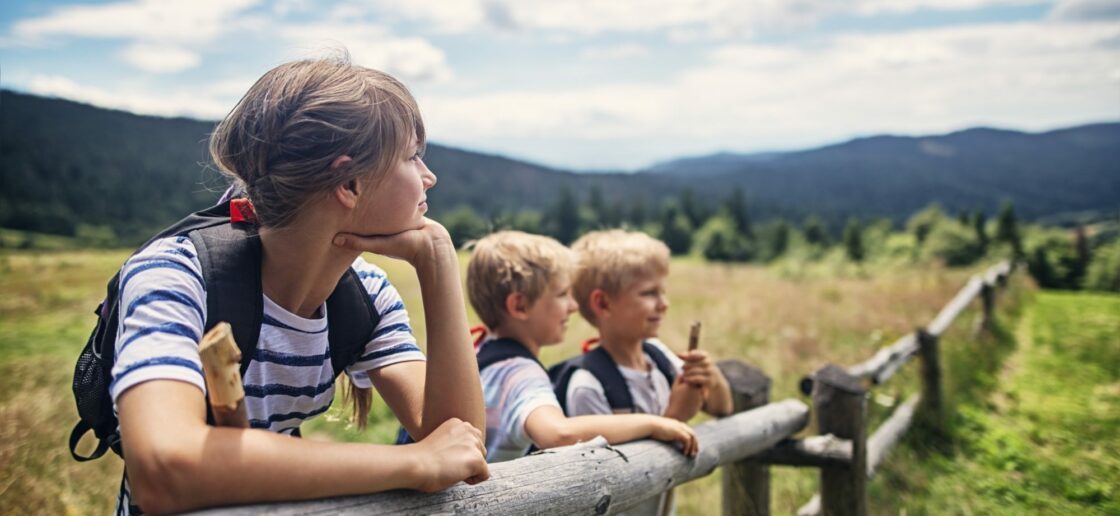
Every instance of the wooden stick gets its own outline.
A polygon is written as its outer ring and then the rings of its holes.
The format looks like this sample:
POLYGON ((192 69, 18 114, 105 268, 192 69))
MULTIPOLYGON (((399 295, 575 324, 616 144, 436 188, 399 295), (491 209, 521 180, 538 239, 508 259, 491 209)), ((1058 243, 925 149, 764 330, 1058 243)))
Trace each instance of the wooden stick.
POLYGON ((233 337, 230 325, 225 322, 220 322, 204 335, 199 347, 199 352, 203 367, 211 409, 216 426, 236 427, 245 428, 249 427, 244 401, 244 393, 240 371, 241 353, 233 337))
POLYGON ((694 351, 698 349, 699 343, 699 337, 701 325, 700 321, 694 321, 690 327, 690 331, 688 349, 690 351, 694 351))

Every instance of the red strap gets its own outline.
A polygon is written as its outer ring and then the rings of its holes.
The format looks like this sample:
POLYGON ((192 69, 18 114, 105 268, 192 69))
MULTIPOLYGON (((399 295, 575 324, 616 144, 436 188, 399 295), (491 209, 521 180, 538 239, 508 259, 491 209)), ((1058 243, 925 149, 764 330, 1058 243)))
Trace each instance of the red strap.
POLYGON ((485 325, 480 324, 469 329, 470 334, 474 336, 475 339, 473 343, 474 348, 478 348, 487 335, 488 331, 485 325))
POLYGON ((587 339, 581 344, 581 348, 583 353, 588 353, 594 345, 600 341, 600 337, 596 336, 595 337, 591 337, 587 339))
POLYGON ((230 200, 230 219, 232 223, 247 222, 254 223, 258 221, 252 204, 250 200, 246 198, 238 198, 230 200))

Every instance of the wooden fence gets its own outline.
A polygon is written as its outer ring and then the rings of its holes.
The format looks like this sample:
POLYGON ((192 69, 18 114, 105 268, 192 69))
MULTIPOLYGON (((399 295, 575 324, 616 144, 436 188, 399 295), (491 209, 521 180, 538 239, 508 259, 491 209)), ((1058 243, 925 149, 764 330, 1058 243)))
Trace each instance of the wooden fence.
POLYGON ((808 426, 809 407, 795 399, 769 403, 770 379, 760 371, 737 360, 723 360, 718 365, 731 384, 736 414, 695 426, 701 449, 696 458, 686 458, 671 445, 649 440, 611 446, 601 438, 573 446, 546 450, 523 458, 490 465, 491 479, 474 486, 461 483, 439 493, 427 494, 403 490, 348 497, 212 509, 197 514, 408 514, 459 513, 506 515, 543 513, 554 514, 607 514, 625 510, 672 487, 706 475, 723 465, 722 488, 724 515, 768 515, 770 511, 770 465, 821 468, 821 493, 799 510, 799 514, 863 514, 867 513, 866 484, 891 448, 909 428, 915 414, 923 414, 936 429, 941 422, 940 369, 937 350, 939 337, 975 297, 982 296, 984 311, 977 328, 985 328, 993 315, 995 285, 1002 284, 1012 268, 1006 261, 973 278, 925 329, 920 329, 884 349, 869 360, 845 369, 828 364, 802 381, 801 388, 812 397, 819 435, 797 440, 788 438, 808 426), (867 406, 863 379, 878 385, 893 376, 912 356, 922 356, 923 391, 905 402, 869 438, 865 438, 867 406))
POLYGON ((928 326, 916 330, 881 350, 868 360, 848 368, 826 365, 802 381, 802 391, 811 395, 820 436, 800 443, 782 443, 775 449, 787 452, 775 455, 770 464, 816 465, 820 467, 820 492, 797 512, 801 516, 825 513, 831 515, 863 515, 867 513, 867 484, 892 448, 908 430, 917 415, 932 432, 942 432, 944 421, 940 359, 938 350, 940 338, 958 316, 978 297, 982 300, 982 310, 974 331, 978 332, 989 328, 994 314, 996 287, 1004 285, 1013 268, 1006 260, 991 267, 983 274, 974 276, 940 312, 928 326), (867 392, 864 381, 873 386, 884 383, 916 355, 921 358, 921 391, 904 402, 867 438, 867 392))

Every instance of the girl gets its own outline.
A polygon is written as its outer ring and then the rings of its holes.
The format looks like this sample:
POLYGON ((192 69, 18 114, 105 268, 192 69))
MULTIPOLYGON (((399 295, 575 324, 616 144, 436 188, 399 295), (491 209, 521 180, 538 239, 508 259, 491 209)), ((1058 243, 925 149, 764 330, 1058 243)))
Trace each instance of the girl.
POLYGON ((483 402, 462 299, 457 256, 446 229, 426 217, 426 192, 437 180, 421 159, 426 136, 416 103, 403 84, 381 72, 352 65, 347 58, 296 61, 274 68, 257 81, 211 136, 213 161, 247 194, 254 208, 262 250, 261 272, 264 312, 258 347, 243 377, 251 429, 208 427, 197 345, 205 327, 206 290, 193 243, 184 237, 157 240, 130 258, 121 271, 120 326, 111 392, 119 418, 127 474, 121 490, 118 511, 178 512, 208 506, 324 497, 405 488, 436 492, 465 479, 471 483, 486 479, 483 402), (381 319, 361 358, 345 370, 354 386, 367 395, 356 404, 362 424, 368 411, 368 387, 375 387, 417 443, 405 446, 317 442, 289 437, 302 421, 328 409, 334 394, 325 301, 348 268, 353 267, 381 319), (365 251, 400 258, 414 266, 421 286, 428 337, 427 360, 416 345, 400 298, 381 270, 359 257, 365 251))

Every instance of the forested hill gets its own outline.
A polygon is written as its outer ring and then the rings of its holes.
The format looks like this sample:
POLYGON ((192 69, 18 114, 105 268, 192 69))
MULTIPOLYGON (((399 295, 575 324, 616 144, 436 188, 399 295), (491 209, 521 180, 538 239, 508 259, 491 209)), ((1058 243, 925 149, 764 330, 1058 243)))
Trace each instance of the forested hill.
POLYGON ((779 199, 829 212, 860 214, 868 212, 897 217, 935 200, 951 211, 981 208, 990 212, 1001 198, 1014 200, 1017 212, 1031 218, 1073 211, 1106 211, 1120 209, 1120 123, 1102 123, 1039 133, 1030 133, 984 128, 971 129, 945 135, 916 137, 876 136, 810 150, 796 152, 740 155, 723 153, 710 156, 688 158, 657 165, 649 171, 663 175, 742 185, 754 198, 779 199))
MULTIPOLYGON (((705 157, 663 164, 654 171, 632 174, 577 174, 515 160, 431 144, 425 160, 439 176, 439 184, 429 195, 435 216, 465 204, 486 217, 525 209, 546 212, 566 190, 582 202, 593 188, 617 211, 633 212, 639 202, 651 216, 664 200, 678 197, 687 187, 701 203, 715 207, 736 186, 743 186, 752 216, 761 220, 775 215, 798 218, 813 212, 838 220, 849 215, 905 217, 936 199, 948 209, 993 210, 1002 199, 1013 199, 1020 214, 1033 217, 1068 211, 1116 210, 1120 189, 1120 124, 1100 124, 1038 134, 982 129, 925 138, 874 137, 808 151, 744 157, 732 154, 717 156, 722 168, 712 169, 705 157)), ((215 122, 141 116, 60 100, 2 91, 0 95, 0 226, 61 234, 109 228, 125 241, 137 241, 189 211, 206 206, 218 196, 226 181, 207 164, 206 139, 215 122)))

